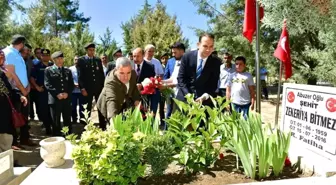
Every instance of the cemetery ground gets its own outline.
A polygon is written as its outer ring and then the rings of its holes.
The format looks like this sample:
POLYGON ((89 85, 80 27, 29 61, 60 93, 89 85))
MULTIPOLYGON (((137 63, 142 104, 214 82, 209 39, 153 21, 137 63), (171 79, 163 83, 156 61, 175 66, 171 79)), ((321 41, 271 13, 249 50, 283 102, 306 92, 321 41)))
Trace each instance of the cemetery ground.
MULTIPOLYGON (((216 162, 214 166, 205 172, 189 175, 184 174, 179 166, 171 164, 167 170, 164 176, 156 177, 149 177, 144 179, 140 179, 138 184, 145 185, 154 185, 163 184, 161 185, 172 184, 209 185, 215 185, 220 184, 220 185, 252 182, 256 181, 246 177, 243 173, 243 171, 236 171, 236 158, 235 154, 228 151, 224 151, 224 158, 216 162)), ((15 160, 21 165, 32 168, 32 171, 39 166, 42 162, 40 155, 39 146, 35 147, 27 147, 23 150, 14 152, 15 160)), ((262 100, 261 107, 263 123, 274 123, 274 118, 276 110, 276 96, 275 94, 276 90, 270 88, 271 92, 269 100, 262 100)), ((262 181, 267 180, 286 179, 312 176, 312 173, 307 173, 303 174, 297 171, 297 169, 285 167, 282 175, 277 178, 272 178, 272 176, 266 179, 262 179, 262 181)), ((44 130, 41 129, 41 123, 36 121, 30 122, 31 128, 31 133, 33 141, 38 144, 38 142, 48 136, 44 135, 44 130)), ((83 131, 84 125, 80 124, 76 124, 72 126, 74 131, 77 135, 83 131)), ((94 110, 92 116, 96 123, 98 119, 96 110, 94 110)), ((281 104, 280 106, 280 116, 281 114, 281 104)), ((280 117, 279 122, 280 124, 280 117)))

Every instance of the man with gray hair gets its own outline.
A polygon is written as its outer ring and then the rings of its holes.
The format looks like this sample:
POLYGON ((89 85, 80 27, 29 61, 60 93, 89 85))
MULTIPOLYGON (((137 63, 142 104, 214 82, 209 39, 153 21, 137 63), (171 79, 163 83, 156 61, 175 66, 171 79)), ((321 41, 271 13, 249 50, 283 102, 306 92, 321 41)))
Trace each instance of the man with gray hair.
MULTIPOLYGON (((117 58, 115 69, 110 72, 106 77, 105 84, 101 94, 98 100, 97 105, 98 110, 99 110, 108 122, 110 119, 121 113, 125 110, 137 106, 140 102, 140 94, 137 88, 137 76, 136 72, 132 68, 132 63, 128 58, 124 57, 117 58)), ((106 128, 101 129, 107 129, 106 128)))
POLYGON ((163 67, 161 64, 161 63, 158 59, 154 58, 155 48, 155 46, 151 44, 147 44, 149 45, 146 45, 145 50, 144 48, 145 54, 144 60, 154 65, 154 67, 156 75, 157 76, 163 77, 164 72, 163 67))

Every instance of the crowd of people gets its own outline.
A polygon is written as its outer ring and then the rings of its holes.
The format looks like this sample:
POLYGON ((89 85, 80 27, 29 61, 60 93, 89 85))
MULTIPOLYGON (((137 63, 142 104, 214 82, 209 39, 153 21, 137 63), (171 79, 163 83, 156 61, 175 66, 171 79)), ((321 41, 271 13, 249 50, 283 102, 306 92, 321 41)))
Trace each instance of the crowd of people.
POLYGON ((146 99, 149 103, 149 110, 156 114, 159 110, 162 121, 161 129, 167 129, 163 119, 170 117, 173 111, 178 111, 172 97, 185 102, 185 96, 190 93, 194 95, 196 101, 206 105, 213 106, 210 97, 225 96, 227 101, 232 101, 232 109, 242 112, 244 116, 248 115, 249 109, 254 109, 255 87, 252 75, 246 71, 246 59, 242 56, 237 56, 232 64, 233 55, 226 51, 217 53, 214 49, 214 35, 207 33, 199 36, 198 49, 187 52, 184 43, 176 42, 170 47, 171 53, 162 53, 159 59, 154 58, 155 53, 161 53, 150 43, 143 48, 139 47, 134 49, 124 57, 121 49, 114 50, 112 63, 108 61, 108 56, 104 54, 98 58, 95 54, 95 43, 89 43, 85 46, 86 56, 75 56, 72 66, 64 66, 64 54, 60 51, 51 51, 46 48, 35 48, 32 54, 32 48, 26 41, 25 37, 20 35, 14 35, 10 45, 0 50, 0 104, 1 102, 0 113, 2 120, 0 126, 0 152, 10 149, 19 150, 27 146, 37 145, 31 141, 29 130, 29 121, 34 119, 36 114, 47 135, 60 136, 63 125, 68 127, 72 133, 72 125, 79 123, 85 124, 83 111, 88 111, 90 115, 95 103, 98 114, 100 128, 104 130, 112 118, 127 109, 138 106, 144 100, 140 92, 143 88, 142 83, 146 78, 161 77, 164 87, 171 88, 175 91, 170 97, 171 101, 165 101, 158 88, 152 95, 147 95, 146 99), (25 124, 19 128, 15 128, 13 123, 11 102, 14 106, 16 111, 21 112, 26 118, 25 124))

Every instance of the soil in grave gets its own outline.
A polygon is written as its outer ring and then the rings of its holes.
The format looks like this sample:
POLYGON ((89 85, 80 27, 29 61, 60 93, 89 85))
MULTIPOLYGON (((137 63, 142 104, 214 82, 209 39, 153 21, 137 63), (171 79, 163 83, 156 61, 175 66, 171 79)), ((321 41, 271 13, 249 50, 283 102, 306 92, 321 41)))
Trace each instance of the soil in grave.
MULTIPOLYGON (((138 183, 140 185, 198 185, 221 185, 242 183, 257 182, 257 180, 250 179, 244 175, 242 171, 236 171, 236 159, 235 154, 231 153, 226 153, 224 159, 217 161, 213 168, 209 169, 202 174, 198 173, 190 175, 185 174, 181 171, 174 171, 167 169, 171 172, 159 177, 152 176, 139 180, 138 183)), ((304 174, 296 172, 295 170, 289 167, 285 167, 280 177, 273 177, 271 176, 261 180, 261 181, 276 180, 285 179, 298 178, 310 176, 309 174, 304 174)))

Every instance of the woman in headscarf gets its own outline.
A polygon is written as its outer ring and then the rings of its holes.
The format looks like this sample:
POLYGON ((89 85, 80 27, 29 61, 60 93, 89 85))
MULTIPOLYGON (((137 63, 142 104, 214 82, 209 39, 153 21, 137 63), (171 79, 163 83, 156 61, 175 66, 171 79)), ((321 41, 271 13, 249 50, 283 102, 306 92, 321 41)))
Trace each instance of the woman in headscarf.
POLYGON ((12 134, 15 132, 15 129, 12 122, 11 108, 9 103, 8 98, 12 100, 16 98, 19 98, 24 105, 25 107, 27 104, 27 99, 16 91, 13 90, 11 85, 8 79, 8 75, 10 78, 12 75, 11 73, 5 70, 2 66, 4 65, 5 57, 5 56, 2 50, 0 50, 0 106, 0 119, 1 117, 0 126, 0 153, 5 151, 11 149, 13 138, 12 134))

